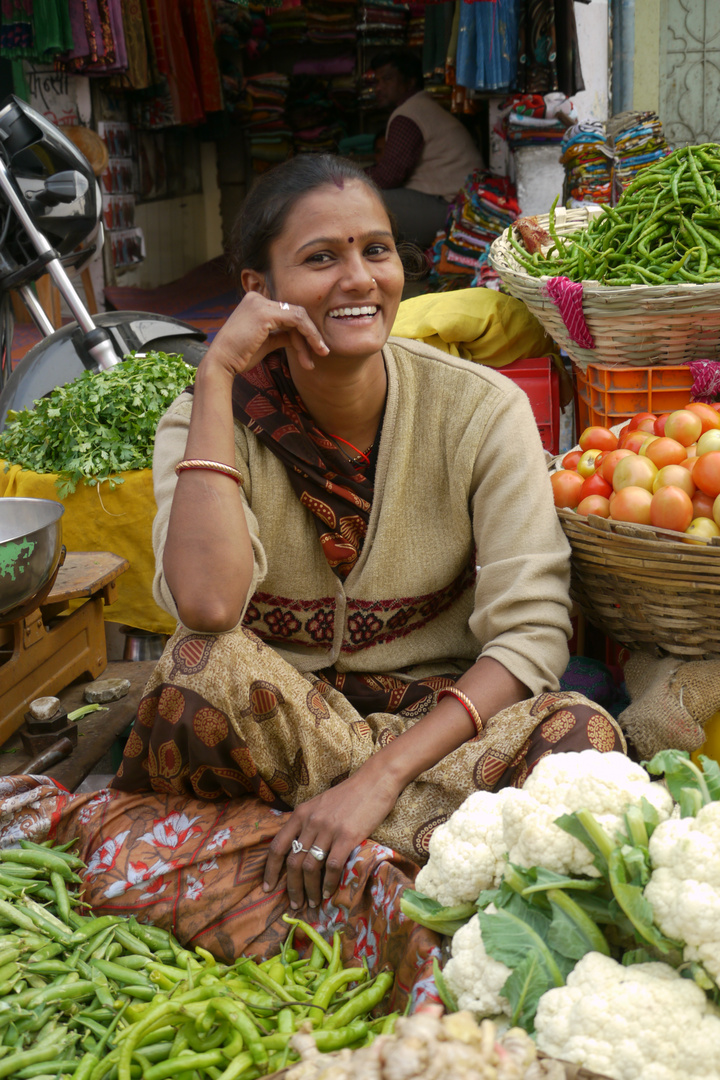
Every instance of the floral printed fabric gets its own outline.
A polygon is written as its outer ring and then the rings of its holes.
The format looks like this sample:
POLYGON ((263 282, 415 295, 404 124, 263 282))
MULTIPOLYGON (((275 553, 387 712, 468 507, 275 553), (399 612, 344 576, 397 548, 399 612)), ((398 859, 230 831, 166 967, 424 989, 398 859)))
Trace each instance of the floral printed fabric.
MULTIPOLYGON (((424 693, 414 698, 385 674, 367 678, 364 710, 359 685, 349 685, 353 699, 348 701, 342 676, 336 675, 332 686, 323 673, 303 675, 245 627, 216 637, 178 628, 147 684, 113 787, 129 792, 153 791, 215 801, 250 793, 275 810, 286 811, 343 782, 350 774, 434 707, 439 691, 453 680, 437 676, 417 681, 424 693), (386 712, 376 708, 377 696, 383 697, 386 712)), ((426 860, 430 835, 472 792, 522 784, 537 761, 546 754, 592 748, 604 752, 626 748, 619 726, 604 709, 577 693, 559 691, 519 702, 487 720, 479 737, 465 743, 407 785, 390 814, 371 837, 419 865, 426 860)))
MULTIPOLYGON (((17 776, 0 780, 0 848, 22 839, 66 841, 78 837, 77 851, 87 864, 85 895, 96 913, 127 914, 170 930, 186 946, 201 945, 226 963, 243 954, 263 959, 276 954, 290 929, 281 917, 288 909, 284 879, 270 895, 262 890, 262 877, 269 843, 283 824, 286 817, 254 798, 210 803, 189 797, 153 794, 131 795, 111 789, 75 797, 46 777, 17 776)), ((437 999, 432 974, 433 958, 439 956, 440 938, 403 917, 399 898, 414 879, 418 868, 385 846, 367 841, 351 853, 338 892, 317 910, 307 909, 292 913, 312 924, 330 941, 335 930, 343 932, 343 963, 360 964, 364 958, 373 973, 389 967, 397 973, 390 1009, 404 1009, 409 995, 414 1003, 437 999)), ((310 942, 296 936, 297 947, 309 950, 310 942)))

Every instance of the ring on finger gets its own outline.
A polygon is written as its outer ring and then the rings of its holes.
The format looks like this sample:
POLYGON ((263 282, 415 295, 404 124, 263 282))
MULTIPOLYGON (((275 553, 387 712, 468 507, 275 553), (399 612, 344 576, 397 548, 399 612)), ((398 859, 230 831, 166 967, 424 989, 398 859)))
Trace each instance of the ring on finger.
POLYGON ((286 311, 290 310, 290 306, 288 303, 284 302, 280 302, 279 306, 280 306, 281 310, 286 311))
POLYGON ((315 859, 319 862, 323 862, 327 857, 327 853, 322 848, 317 845, 312 844, 309 850, 309 854, 315 859))
POLYGON ((291 844, 292 854, 307 853, 310 849, 305 849, 299 839, 294 839, 291 844))

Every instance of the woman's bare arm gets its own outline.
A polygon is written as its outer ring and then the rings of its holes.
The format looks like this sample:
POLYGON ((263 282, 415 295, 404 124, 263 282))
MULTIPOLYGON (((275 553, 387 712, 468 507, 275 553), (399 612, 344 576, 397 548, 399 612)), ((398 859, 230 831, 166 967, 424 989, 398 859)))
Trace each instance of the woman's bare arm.
MULTIPOLYGON (((173 498, 164 550, 163 568, 167 584, 174 597, 181 622, 192 629, 214 634, 231 629, 239 622, 252 580, 254 556, 237 482, 224 474, 205 470, 187 470, 180 473, 173 498)), ((198 368, 185 459, 211 460, 235 467, 234 423, 231 400, 234 377, 255 367, 270 352, 279 348, 293 348, 301 365, 313 368, 312 353, 328 353, 318 331, 303 308, 278 304, 257 292, 247 293, 217 336, 198 368)))

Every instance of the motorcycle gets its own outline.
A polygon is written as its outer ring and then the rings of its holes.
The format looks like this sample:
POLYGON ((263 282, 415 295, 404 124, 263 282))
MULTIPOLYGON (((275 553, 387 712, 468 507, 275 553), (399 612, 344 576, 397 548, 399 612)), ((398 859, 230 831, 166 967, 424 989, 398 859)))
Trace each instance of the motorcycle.
POLYGON ((131 352, 153 350, 178 353, 196 367, 205 353, 205 333, 173 317, 137 311, 107 312, 91 316, 67 273, 69 268, 79 273, 103 244, 102 194, 89 162, 63 132, 21 100, 11 94, 0 107, 0 431, 5 425, 8 411, 26 408, 58 386, 67 384, 87 370, 107 370, 131 352), (18 293, 31 318, 44 337, 12 370, 11 357, 14 317, 10 291, 18 293), (55 331, 31 285, 44 274, 49 274, 75 320, 55 331))

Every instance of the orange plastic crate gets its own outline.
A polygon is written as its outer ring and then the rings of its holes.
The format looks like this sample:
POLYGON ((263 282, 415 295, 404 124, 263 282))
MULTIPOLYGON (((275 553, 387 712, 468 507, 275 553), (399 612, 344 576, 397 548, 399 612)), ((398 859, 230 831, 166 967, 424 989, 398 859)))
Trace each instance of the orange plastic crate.
POLYGON ((597 425, 608 427, 624 422, 640 412, 667 413, 684 406, 690 401, 693 378, 688 365, 642 367, 630 366, 588 365, 586 373, 573 364, 576 400, 577 435, 588 426, 597 425))

